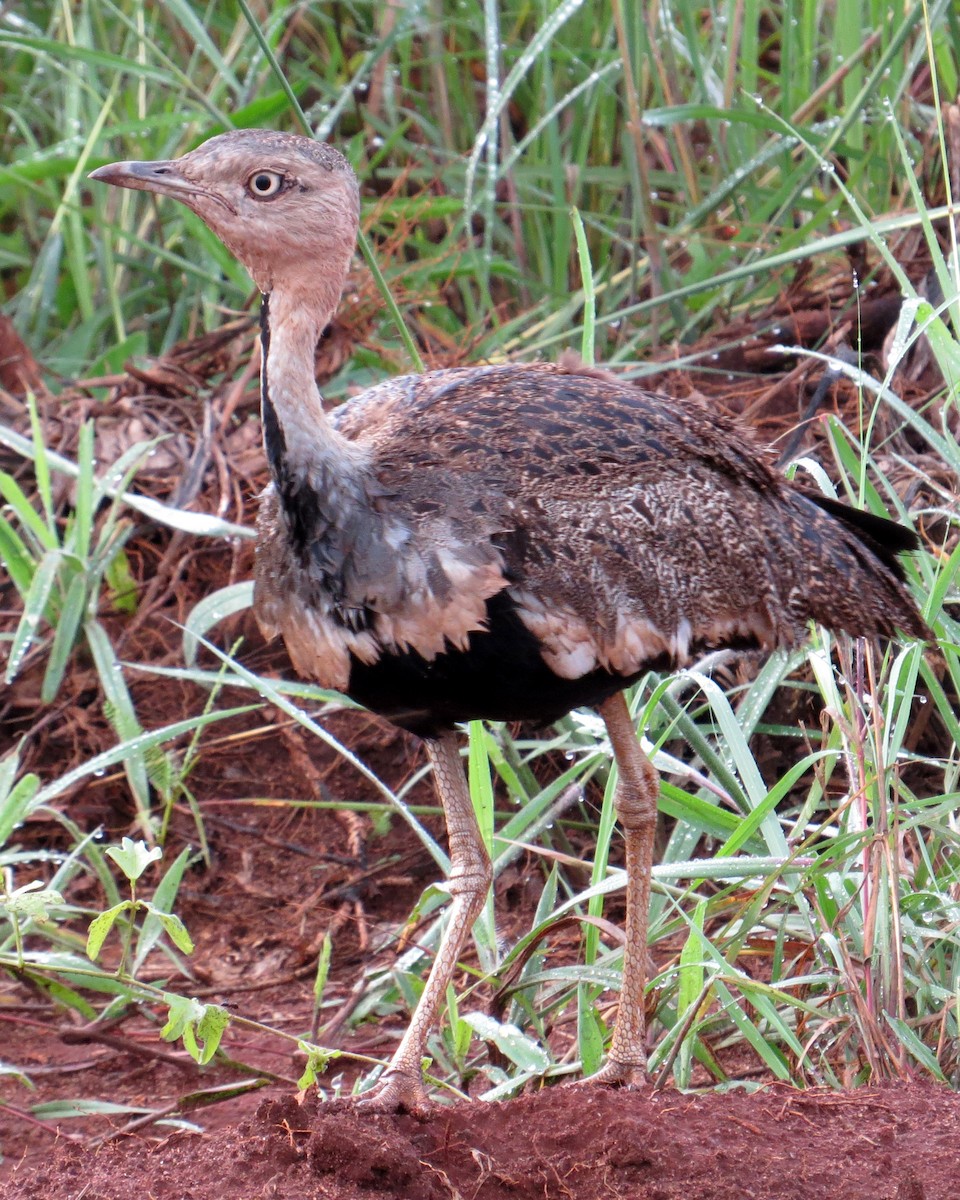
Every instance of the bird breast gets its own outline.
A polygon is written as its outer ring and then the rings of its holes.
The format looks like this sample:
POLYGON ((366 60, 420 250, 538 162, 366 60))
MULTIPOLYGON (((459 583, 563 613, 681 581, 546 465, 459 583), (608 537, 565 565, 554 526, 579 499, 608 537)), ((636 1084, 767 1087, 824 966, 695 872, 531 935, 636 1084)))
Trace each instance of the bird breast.
POLYGON ((326 686, 345 691, 349 680, 351 655, 370 665, 384 653, 414 650, 428 662, 449 648, 467 649, 470 634, 486 627, 486 600, 506 586, 501 555, 488 539, 466 542, 456 537, 445 520, 422 521, 414 528, 394 514, 383 515, 371 504, 363 514, 341 511, 337 521, 315 531, 302 553, 290 553, 295 540, 291 519, 273 484, 261 495, 254 600, 257 617, 265 636, 282 635, 297 672, 326 686))

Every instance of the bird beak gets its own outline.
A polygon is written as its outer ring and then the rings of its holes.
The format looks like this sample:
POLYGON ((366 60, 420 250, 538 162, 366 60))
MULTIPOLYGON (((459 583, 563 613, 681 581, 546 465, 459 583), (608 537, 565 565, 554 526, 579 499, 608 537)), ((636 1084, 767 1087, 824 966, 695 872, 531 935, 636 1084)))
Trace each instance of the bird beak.
POLYGON ((201 190, 183 176, 176 161, 124 161, 103 166, 88 174, 90 179, 130 189, 150 191, 183 199, 187 196, 196 194, 201 190))

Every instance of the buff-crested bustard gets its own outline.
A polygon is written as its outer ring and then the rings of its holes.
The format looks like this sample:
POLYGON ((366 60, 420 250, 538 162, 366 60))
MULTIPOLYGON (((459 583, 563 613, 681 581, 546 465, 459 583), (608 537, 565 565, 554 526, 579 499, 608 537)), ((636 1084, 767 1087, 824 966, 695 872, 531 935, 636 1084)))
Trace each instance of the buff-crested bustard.
POLYGON ((644 1003, 648 906, 659 785, 657 772, 640 746, 622 691, 649 669, 683 665, 713 646, 774 648, 799 641, 812 621, 857 635, 930 637, 902 580, 897 554, 916 548, 915 535, 893 523, 793 489, 732 423, 703 409, 640 391, 600 372, 545 364, 477 366, 391 379, 327 414, 315 383, 314 349, 340 298, 357 235, 358 180, 338 150, 300 136, 245 129, 217 136, 175 161, 118 163, 95 170, 90 178, 179 199, 201 217, 248 270, 262 294, 262 422, 272 482, 263 494, 258 526, 255 608, 264 632, 282 635, 298 672, 344 693, 424 739, 446 820, 451 861, 449 921, 412 1021, 368 1105, 385 1110, 426 1108, 420 1063, 456 963, 492 880, 460 761, 455 725, 470 719, 553 721, 577 706, 596 706, 606 724, 618 770, 616 807, 626 844, 626 940, 619 1016, 600 1082, 632 1085, 645 1077, 644 1003))

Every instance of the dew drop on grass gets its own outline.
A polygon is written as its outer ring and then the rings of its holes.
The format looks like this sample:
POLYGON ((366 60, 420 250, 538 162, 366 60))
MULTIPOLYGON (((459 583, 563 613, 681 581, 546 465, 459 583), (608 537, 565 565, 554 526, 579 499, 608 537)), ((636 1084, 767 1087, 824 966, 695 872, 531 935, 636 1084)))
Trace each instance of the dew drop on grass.
POLYGON ((13 659, 8 662, 5 676, 7 681, 11 681, 18 673, 27 651, 30 645, 29 639, 24 645, 21 650, 13 659))

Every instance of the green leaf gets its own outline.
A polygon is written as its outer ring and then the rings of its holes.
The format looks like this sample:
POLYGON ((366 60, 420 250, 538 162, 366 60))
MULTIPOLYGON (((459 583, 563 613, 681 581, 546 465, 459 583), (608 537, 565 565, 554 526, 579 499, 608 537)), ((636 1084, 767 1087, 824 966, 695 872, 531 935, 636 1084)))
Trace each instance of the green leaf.
POLYGON ((20 521, 43 549, 56 549, 58 544, 55 534, 51 531, 44 520, 36 511, 28 498, 14 477, 4 472, 0 472, 0 495, 13 510, 20 521))
POLYGON ((298 1044, 298 1049, 308 1058, 303 1072, 299 1078, 297 1085, 300 1090, 304 1090, 308 1087, 316 1084, 317 1078, 325 1072, 330 1062, 340 1056, 341 1051, 324 1048, 302 1040, 298 1044))
POLYGON ((48 613, 48 605, 53 587, 63 562, 62 551, 52 550, 45 553, 34 573, 24 604, 23 612, 12 641, 9 653, 5 681, 9 684, 14 680, 37 634, 41 622, 48 613))
POLYGON ((201 1017, 205 1006, 197 1000, 168 993, 164 993, 164 1001, 168 1007, 168 1019, 161 1032, 161 1037, 168 1041, 175 1041, 181 1037, 186 1026, 201 1017))
POLYGON ((318 958, 317 968, 313 987, 314 1003, 315 1010, 320 1009, 328 976, 332 953, 332 940, 328 931, 324 936, 318 958))
POLYGON ((24 920, 34 920, 45 922, 48 918, 50 908, 64 905, 64 901, 61 893, 55 889, 45 887, 41 881, 35 880, 8 893, 4 892, 0 893, 0 906, 12 916, 24 920))
MULTIPOLYGON (((132 973, 136 975, 140 967, 160 937, 165 927, 162 917, 171 913, 185 869, 189 863, 192 853, 190 847, 185 847, 168 868, 154 892, 151 903, 145 905, 147 914, 142 924, 131 968, 132 973)), ((174 943, 186 953, 192 953, 193 945, 183 945, 168 931, 174 943)), ((185 927, 182 934, 189 940, 185 927)))
POLYGON ((19 748, 11 751, 0 760, 0 849, 4 846, 15 828, 23 821, 39 788, 40 782, 39 777, 32 773, 25 775, 15 783, 13 781, 19 765, 19 748))
POLYGON ((113 846, 106 849, 104 853, 118 865, 130 882, 138 880, 149 864, 162 858, 162 848, 155 846, 149 849, 142 839, 136 841, 124 836, 120 847, 113 846))
POLYGON ((884 1014, 886 1019, 910 1054, 920 1063, 922 1067, 941 1083, 950 1084, 941 1067, 933 1050, 922 1042, 914 1030, 904 1021, 889 1014, 884 1014))
POLYGON ((448 989, 448 1000, 447 1004, 448 1026, 451 1038, 454 1062, 459 1070, 463 1069, 472 1039, 472 1030, 470 1025, 459 1016, 459 1008, 456 998, 455 990, 451 985, 448 989))
POLYGON ((223 1034, 230 1022, 230 1016, 226 1009, 217 1005, 206 1005, 197 1000, 164 993, 169 1013, 168 1020, 161 1033, 164 1040, 171 1041, 182 1039, 186 1050, 198 1064, 203 1065, 210 1061, 217 1050, 223 1034))
POLYGON ((93 490, 94 461, 94 422, 88 419, 82 425, 79 432, 77 456, 78 474, 75 487, 74 511, 69 528, 69 538, 64 547, 86 565, 89 556, 92 537, 95 505, 93 490))
POLYGON ((59 692, 67 666, 75 646, 77 631, 85 613, 87 601, 87 579, 84 573, 76 573, 71 580, 56 623, 53 640, 41 689, 41 699, 44 704, 51 704, 59 692))
MULTIPOLYGON (((682 1025, 693 1006, 702 1004, 705 978, 704 958, 705 952, 703 932, 707 901, 700 900, 690 920, 690 929, 680 953, 678 973, 677 1024, 682 1025)), ((682 1088, 689 1087, 693 1050, 697 1040, 694 1017, 694 1025, 685 1037, 677 1055, 676 1066, 677 1085, 682 1088)))
MULTIPOLYGON (((491 858, 495 857, 494 840, 494 799, 489 757, 486 746, 489 735, 481 721, 471 721, 469 725, 468 768, 468 786, 480 836, 487 853, 491 858)), ((475 923, 473 931, 483 970, 491 971, 495 969, 497 955, 496 946, 496 934, 492 890, 485 897, 484 907, 475 923)))
POLYGON ((130 568, 129 558, 122 548, 109 561, 104 572, 104 581, 111 594, 111 605, 115 612, 132 614, 137 611, 138 597, 138 583, 130 568))
POLYGON ((34 982, 44 991, 48 994, 55 1003, 66 1009, 75 1011, 87 1022, 96 1020, 99 1014, 94 1006, 81 993, 60 980, 52 977, 41 978, 35 977, 34 982))
POLYGON ((37 1117, 47 1121, 79 1118, 91 1116, 118 1115, 137 1115, 149 1113, 150 1109, 144 1106, 127 1105, 108 1101, 100 1101, 88 1099, 68 1099, 52 1101, 32 1106, 30 1111, 37 1117))
POLYGON ((127 361, 146 354, 148 350, 148 341, 146 333, 141 330, 133 333, 109 348, 100 358, 91 364, 90 371, 92 375, 107 375, 124 373, 127 361))
POLYGON ((574 229, 584 302, 580 357, 586 365, 592 366, 595 362, 596 301, 594 287, 594 273, 582 217, 577 207, 573 206, 570 210, 570 216, 574 229))
POLYGON ((34 467, 37 491, 40 498, 52 542, 56 544, 57 533, 50 474, 50 460, 43 436, 44 432, 34 393, 28 392, 27 403, 34 446, 34 467))
POLYGON ((225 618, 250 607, 253 601, 253 581, 243 581, 220 589, 198 602, 189 613, 184 627, 183 638, 183 653, 185 662, 189 665, 195 664, 197 651, 200 642, 212 627, 225 618))
MULTIPOLYGON (((120 739, 132 747, 143 731, 135 710, 121 669, 108 636, 99 621, 92 619, 85 623, 85 633, 104 694, 104 712, 120 739)), ((150 791, 145 752, 133 748, 123 759, 124 770, 138 810, 140 828, 149 834, 150 791)))
POLYGON ((148 914, 155 917, 163 929, 181 951, 188 954, 193 952, 194 945, 182 920, 175 914, 159 911, 152 903, 141 901, 140 905, 148 914))
POLYGON ((551 1060, 549 1055, 540 1044, 524 1033, 515 1024, 498 1022, 488 1015, 480 1012, 471 1012, 464 1015, 462 1020, 469 1024, 476 1034, 484 1040, 493 1042, 501 1052, 522 1070, 543 1074, 549 1069, 551 1060))
POLYGON ((29 1078, 20 1068, 6 1063, 0 1060, 0 1077, 15 1078, 18 1082, 31 1089, 36 1087, 29 1078))
POLYGON ((96 961, 105 940, 117 919, 124 913, 130 911, 133 907, 133 902, 129 900, 124 900, 94 918, 89 927, 86 948, 86 952, 91 961, 96 961))
POLYGON ((0 562, 5 568, 21 597, 25 597, 29 591, 34 572, 34 560, 22 539, 8 522, 0 515, 0 562))
POLYGON ((577 1017, 578 1044, 583 1072, 586 1077, 596 1073, 600 1068, 603 1056, 604 1032, 596 1007, 595 1001, 599 991, 595 986, 583 983, 579 985, 577 991, 578 1004, 577 1017))

